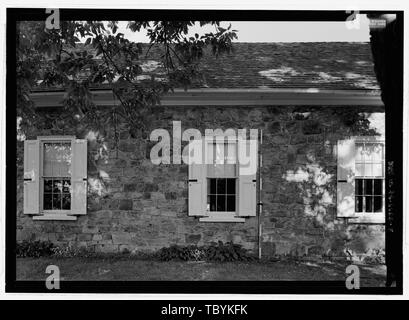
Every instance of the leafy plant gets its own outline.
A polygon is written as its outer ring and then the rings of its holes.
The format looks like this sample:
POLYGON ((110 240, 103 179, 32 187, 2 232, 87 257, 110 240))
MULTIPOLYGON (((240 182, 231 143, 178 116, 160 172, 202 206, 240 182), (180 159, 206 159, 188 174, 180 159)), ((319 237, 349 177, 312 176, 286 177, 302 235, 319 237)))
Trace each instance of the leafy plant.
POLYGON ((28 241, 26 240, 21 242, 17 243, 16 248, 16 253, 17 257, 34 257, 36 258, 45 256, 49 256, 53 254, 53 250, 54 246, 50 241, 39 241, 41 240, 33 241, 28 241))
POLYGON ((197 261, 201 260, 212 261, 218 261, 222 262, 227 261, 247 261, 255 259, 249 252, 237 244, 229 243, 223 244, 220 240, 218 243, 207 246, 198 247, 193 245, 189 246, 180 246, 174 245, 160 249, 158 255, 159 259, 163 261, 177 260, 188 261, 197 261))
POLYGON ((69 246, 56 246, 52 248, 52 254, 54 257, 61 258, 79 257, 83 257, 85 258, 93 256, 93 252, 88 249, 84 247, 79 247, 73 246, 67 245, 69 246))

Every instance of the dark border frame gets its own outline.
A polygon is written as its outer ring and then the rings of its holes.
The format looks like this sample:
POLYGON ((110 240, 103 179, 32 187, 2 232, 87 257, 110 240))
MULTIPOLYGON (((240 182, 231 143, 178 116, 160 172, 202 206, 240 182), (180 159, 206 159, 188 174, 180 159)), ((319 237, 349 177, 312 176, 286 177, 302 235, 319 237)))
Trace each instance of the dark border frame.
MULTIPOLYGON (((346 289, 344 281, 197 281, 128 281, 60 281, 60 289, 55 293, 237 293, 260 294, 403 294, 401 274, 396 287, 374 288, 363 288, 353 291, 346 289)), ((15 122, 16 116, 15 103, 16 81, 14 72, 16 65, 15 57, 16 21, 23 20, 45 20, 47 16, 44 9, 31 9, 7 8, 7 33, 6 46, 7 56, 6 101, 6 176, 6 292, 48 292, 43 281, 16 281, 16 258, 15 254, 16 238, 16 205, 13 200, 16 196, 16 155, 13 151, 16 146, 16 127, 15 122)), ((201 20, 240 21, 244 19, 250 21, 345 21, 350 14, 345 11, 323 11, 243 10, 129 10, 97 9, 60 9, 60 20, 201 20)), ((399 226, 392 244, 398 246, 395 252, 402 253, 403 246, 402 191, 403 127, 402 122, 393 119, 403 119, 403 91, 399 108, 392 110, 385 110, 386 118, 386 141, 402 147, 387 149, 387 161, 394 161, 393 174, 386 176, 387 181, 392 179, 393 185, 389 191, 393 194, 394 200, 392 204, 394 210, 399 213, 397 218, 399 226)), ((360 13, 392 13, 397 14, 397 19, 403 19, 403 11, 360 11, 360 13)), ((403 51, 402 53, 402 73, 396 76, 398 83, 403 84, 403 51)), ((402 270, 403 257, 401 254, 398 258, 402 270)), ((386 242, 390 241, 386 236, 386 242)), ((403 38, 403 28, 401 33, 403 38)))

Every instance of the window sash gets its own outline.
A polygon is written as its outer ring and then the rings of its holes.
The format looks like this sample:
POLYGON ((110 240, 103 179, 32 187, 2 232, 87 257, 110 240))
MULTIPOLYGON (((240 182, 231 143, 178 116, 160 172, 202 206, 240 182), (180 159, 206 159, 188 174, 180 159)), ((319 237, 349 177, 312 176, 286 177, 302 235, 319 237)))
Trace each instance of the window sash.
POLYGON ((233 178, 208 178, 207 181, 208 188, 207 189, 207 211, 212 212, 236 212, 237 204, 237 179, 233 178), (218 182, 222 182, 224 180, 225 183, 218 184, 218 182), (222 202, 219 208, 219 201, 223 201, 222 202), (215 207, 212 207, 212 204, 215 204, 215 207))
POLYGON ((235 141, 227 140, 217 140, 215 141, 207 141, 206 155, 206 163, 207 167, 206 174, 207 178, 237 178, 238 176, 237 146, 237 144, 235 141), (224 159, 216 158, 222 156, 224 159), (223 148, 220 148, 220 145, 223 145, 223 148))
MULTIPOLYGON (((40 203, 40 211, 44 214, 67 214, 71 213, 72 203, 73 198, 72 195, 72 179, 71 175, 72 169, 73 151, 72 138, 63 139, 58 137, 47 137, 47 139, 41 139, 40 146, 40 203), (45 174, 45 157, 44 153, 46 144, 55 144, 66 144, 70 146, 70 155, 68 173, 71 173, 68 175, 55 175, 45 174), (44 182, 49 179, 56 180, 70 180, 70 209, 64 209, 61 203, 61 209, 44 209, 44 197, 46 193, 44 189, 44 182)), ((62 195, 67 193, 62 192, 58 194, 62 195)))
POLYGON ((374 142, 356 141, 355 144, 356 151, 355 166, 355 177, 354 181, 355 185, 355 193, 354 197, 355 207, 355 213, 359 215, 366 214, 381 213, 385 212, 385 162, 384 158, 385 148, 384 143, 379 141, 374 142), (375 194, 375 180, 381 180, 382 185, 381 192, 383 194, 375 194), (375 201, 379 201, 379 197, 381 201, 381 211, 375 211, 375 201), (380 147, 379 152, 375 153, 370 150, 372 144, 375 148, 380 147), (371 190, 367 191, 367 185, 371 185, 371 190), (369 181, 373 181, 370 184, 369 181))

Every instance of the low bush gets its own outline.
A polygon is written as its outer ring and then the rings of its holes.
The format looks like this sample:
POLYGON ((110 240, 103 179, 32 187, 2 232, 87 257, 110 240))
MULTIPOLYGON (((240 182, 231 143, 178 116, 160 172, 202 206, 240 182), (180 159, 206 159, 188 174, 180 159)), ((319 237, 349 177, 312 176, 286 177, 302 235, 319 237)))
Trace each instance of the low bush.
POLYGON ((177 260, 188 261, 199 261, 203 260, 210 261, 218 261, 222 262, 227 261, 250 261, 256 258, 239 245, 230 243, 223 244, 220 240, 217 244, 213 244, 209 246, 205 246, 199 247, 194 245, 188 246, 180 246, 174 245, 160 249, 158 253, 159 259, 163 261, 177 260))
POLYGON ((53 256, 57 258, 65 258, 78 257, 82 257, 86 258, 91 257, 95 254, 94 253, 88 249, 84 247, 66 246, 56 246, 52 248, 53 256))
POLYGON ((39 241, 41 240, 33 241, 28 241, 27 240, 17 243, 16 248, 16 253, 17 257, 34 257, 36 258, 45 256, 49 256, 53 255, 54 251, 53 253, 54 245, 49 241, 39 241))
POLYGON ((17 244, 17 257, 37 257, 52 256, 58 258, 70 258, 74 257, 85 258, 93 258, 122 260, 126 259, 143 260, 150 260, 169 261, 173 260, 186 261, 217 261, 221 262, 228 261, 246 261, 255 260, 255 257, 239 245, 230 243, 223 244, 221 241, 208 246, 198 246, 194 245, 186 246, 181 246, 173 245, 169 247, 162 248, 158 251, 149 253, 141 252, 133 252, 125 251, 121 253, 103 253, 95 252, 90 248, 71 246, 57 246, 48 241, 44 242, 40 241, 24 241, 17 244))

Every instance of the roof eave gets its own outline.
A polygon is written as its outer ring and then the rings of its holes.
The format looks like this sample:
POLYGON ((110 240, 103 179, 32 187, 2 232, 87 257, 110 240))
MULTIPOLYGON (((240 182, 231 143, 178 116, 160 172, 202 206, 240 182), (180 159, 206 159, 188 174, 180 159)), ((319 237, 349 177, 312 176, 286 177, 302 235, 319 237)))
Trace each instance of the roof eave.
MULTIPOLYGON (((325 90, 314 88, 269 89, 212 89, 193 89, 185 90, 177 89, 172 93, 166 94, 161 100, 162 106, 245 106, 278 105, 282 106, 291 105, 332 106, 373 106, 384 107, 379 91, 375 90, 325 90)), ((37 108, 62 106, 64 91, 44 91, 42 92, 33 92, 30 96, 37 108)), ((92 90, 94 102, 99 106, 110 106, 119 104, 118 99, 114 99, 114 96, 111 90, 92 90)))

